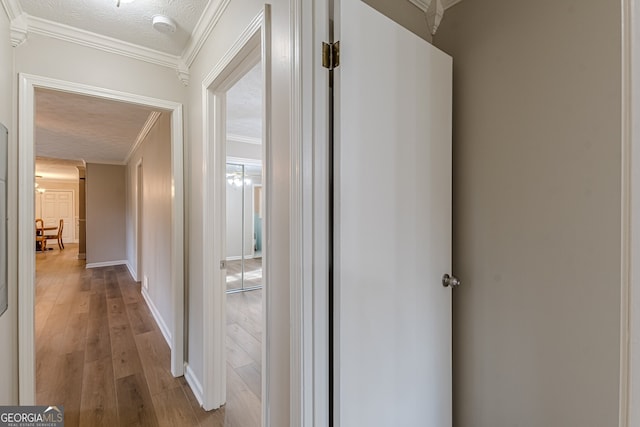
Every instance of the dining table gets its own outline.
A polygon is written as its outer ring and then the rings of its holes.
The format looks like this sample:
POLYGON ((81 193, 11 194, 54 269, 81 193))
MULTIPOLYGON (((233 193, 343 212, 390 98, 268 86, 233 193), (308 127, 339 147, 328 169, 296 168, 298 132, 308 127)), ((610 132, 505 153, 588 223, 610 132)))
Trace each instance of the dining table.
MULTIPOLYGON (((36 228, 36 233, 37 235, 41 235, 43 233, 47 234, 45 233, 48 231, 58 230, 58 226, 46 226, 42 228, 36 228)), ((40 242, 36 240, 36 251, 40 251, 40 242)), ((49 248, 49 250, 53 250, 53 248, 49 248)))

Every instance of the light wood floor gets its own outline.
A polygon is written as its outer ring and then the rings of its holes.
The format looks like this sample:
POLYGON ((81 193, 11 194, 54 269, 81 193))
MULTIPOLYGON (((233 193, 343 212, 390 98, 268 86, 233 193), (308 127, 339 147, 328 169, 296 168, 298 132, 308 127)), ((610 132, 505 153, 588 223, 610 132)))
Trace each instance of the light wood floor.
POLYGON ((242 281, 242 260, 230 260, 226 261, 226 273, 227 290, 236 290, 244 287, 244 289, 258 286, 262 286, 262 257, 244 260, 244 286, 242 281))
POLYGON ((169 371, 170 351, 140 293, 139 284, 133 281, 124 266, 84 269, 84 262, 76 259, 77 245, 67 244, 65 250, 55 250, 36 254, 36 404, 65 406, 65 426, 167 426, 256 427, 260 426, 261 358, 261 290, 229 295, 227 300, 228 356, 227 404, 219 410, 206 412, 201 409, 184 378, 173 378, 169 371))

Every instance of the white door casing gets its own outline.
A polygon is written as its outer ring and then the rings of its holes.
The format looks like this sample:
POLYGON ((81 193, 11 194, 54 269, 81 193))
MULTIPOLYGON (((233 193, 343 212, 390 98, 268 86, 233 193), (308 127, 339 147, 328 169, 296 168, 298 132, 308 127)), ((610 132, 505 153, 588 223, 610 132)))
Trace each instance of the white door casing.
POLYGON ((341 63, 335 71, 335 242, 334 246, 335 290, 334 365, 335 373, 334 400, 335 420, 337 426, 416 426, 451 427, 452 420, 451 290, 442 286, 440 277, 451 270, 451 133, 452 61, 450 57, 359 0, 340 0, 336 15, 341 63))
MULTIPOLYGON (((225 235, 226 153, 225 113, 226 91, 258 62, 262 60, 263 105, 271 105, 270 81, 271 77, 270 34, 270 6, 265 4, 264 9, 256 15, 223 57, 202 81, 203 110, 203 139, 208 142, 204 145, 203 206, 203 216, 212 218, 203 225, 203 259, 209 261, 203 263, 203 277, 205 285, 203 291, 203 328, 204 370, 200 396, 196 396, 205 410, 215 409, 226 403, 226 273, 219 262, 225 259, 226 248, 225 235)), ((269 425, 268 411, 270 371, 269 323, 273 290, 267 284, 263 292, 262 387, 262 425, 269 425)), ((263 106, 263 174, 266 191, 266 217, 269 218, 269 190, 271 180, 270 127, 270 110, 263 106)), ((270 260, 267 256, 263 260, 263 284, 270 283, 270 260)), ((268 220, 265 226, 265 252, 269 252, 268 234, 269 226, 268 220)))
MULTIPOLYGON (((184 372, 184 208, 183 149, 183 109, 182 104, 150 97, 50 78, 20 73, 19 78, 19 102, 18 127, 19 131, 18 156, 18 188, 34 188, 35 126, 34 92, 36 88, 44 88, 104 98, 154 107, 171 112, 171 157, 172 191, 171 262, 171 294, 173 327, 171 333, 171 371, 174 376, 181 376, 184 372)), ((31 193, 23 192, 18 196, 18 216, 28 220, 19 222, 18 227, 18 322, 18 352, 20 361, 18 378, 19 382, 19 405, 33 405, 35 401, 35 333, 34 316, 35 294, 35 260, 33 246, 35 229, 34 224, 35 201, 31 193)))

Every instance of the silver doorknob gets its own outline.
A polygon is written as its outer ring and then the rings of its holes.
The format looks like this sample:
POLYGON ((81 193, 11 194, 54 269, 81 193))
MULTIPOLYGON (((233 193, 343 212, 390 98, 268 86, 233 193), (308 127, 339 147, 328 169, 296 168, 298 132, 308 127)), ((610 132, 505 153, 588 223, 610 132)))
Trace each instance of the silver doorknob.
POLYGON ((461 283, 459 279, 458 279, 454 276, 449 276, 451 275, 445 273, 442 278, 442 285, 445 287, 449 287, 454 288, 458 287, 461 283))

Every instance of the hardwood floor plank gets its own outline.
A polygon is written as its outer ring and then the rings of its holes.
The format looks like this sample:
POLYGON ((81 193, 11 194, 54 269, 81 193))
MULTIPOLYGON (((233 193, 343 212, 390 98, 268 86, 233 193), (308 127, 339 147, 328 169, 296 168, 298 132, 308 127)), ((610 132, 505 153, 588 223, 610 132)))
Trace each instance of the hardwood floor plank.
MULTIPOLYGON (((54 396, 54 399, 62 400, 64 407, 64 423, 66 427, 74 427, 79 426, 84 364, 84 351, 78 351, 64 355, 54 396)), ((53 403, 43 403, 50 406, 53 403)))
POLYGON ((112 354, 115 378, 117 379, 129 376, 133 374, 143 374, 142 366, 134 338, 129 325, 127 324, 116 325, 110 326, 110 330, 112 354))
POLYGON ((113 369, 111 358, 105 358, 91 362, 85 364, 82 391, 80 419, 80 426, 112 427, 119 424, 113 369))
POLYGON ((241 347, 239 346, 237 342, 229 337, 227 337, 226 341, 227 357, 227 361, 231 367, 235 369, 240 367, 245 366, 254 362, 253 358, 241 347))
POLYGON ((233 340, 241 348, 250 355, 254 362, 261 363, 261 357, 262 349, 261 342, 249 333, 240 325, 235 323, 227 326, 228 339, 233 340))
POLYGON ((228 366, 227 373, 227 403, 225 406, 225 425, 231 425, 239 427, 255 427, 260 426, 261 420, 261 404, 259 399, 239 376, 234 369, 228 366))
POLYGON ((152 396, 170 389, 181 387, 179 380, 173 377, 168 369, 170 365, 170 350, 163 337, 159 331, 151 331, 142 334, 136 335, 135 340, 139 352, 148 386, 152 396))
POLYGON ((105 273, 105 282, 106 294, 108 299, 117 298, 121 298, 122 296, 116 275, 113 269, 108 269, 105 273))
POLYGON ((133 374, 116 380, 116 393, 119 411, 119 425, 124 427, 135 426, 153 427, 159 425, 154 406, 145 380, 143 374, 133 374))
POLYGON ((261 398, 262 384, 262 379, 261 370, 259 365, 255 363, 252 363, 238 368, 234 370, 242 380, 248 387, 259 399, 261 398))
POLYGON ((129 323, 124 303, 121 297, 111 298, 107 299, 107 305, 109 325, 114 326, 128 325, 129 323))
POLYGON ((86 348, 86 340, 88 324, 88 313, 71 313, 64 335, 64 340, 63 344, 64 352, 84 351, 86 348))
POLYGON ((144 302, 139 302, 139 297, 137 302, 126 304, 127 314, 134 334, 140 334, 156 330, 159 330, 155 324, 150 310, 144 302))
POLYGON ((191 426, 195 426, 199 423, 181 386, 178 383, 178 387, 166 390, 152 396, 153 403, 159 423, 160 427, 191 426))
POLYGON ((85 358, 87 362, 95 361, 107 357, 111 357, 111 341, 108 321, 107 316, 107 304, 104 294, 99 293, 91 294, 90 303, 90 310, 87 328, 87 334, 86 343, 87 345, 85 358))

